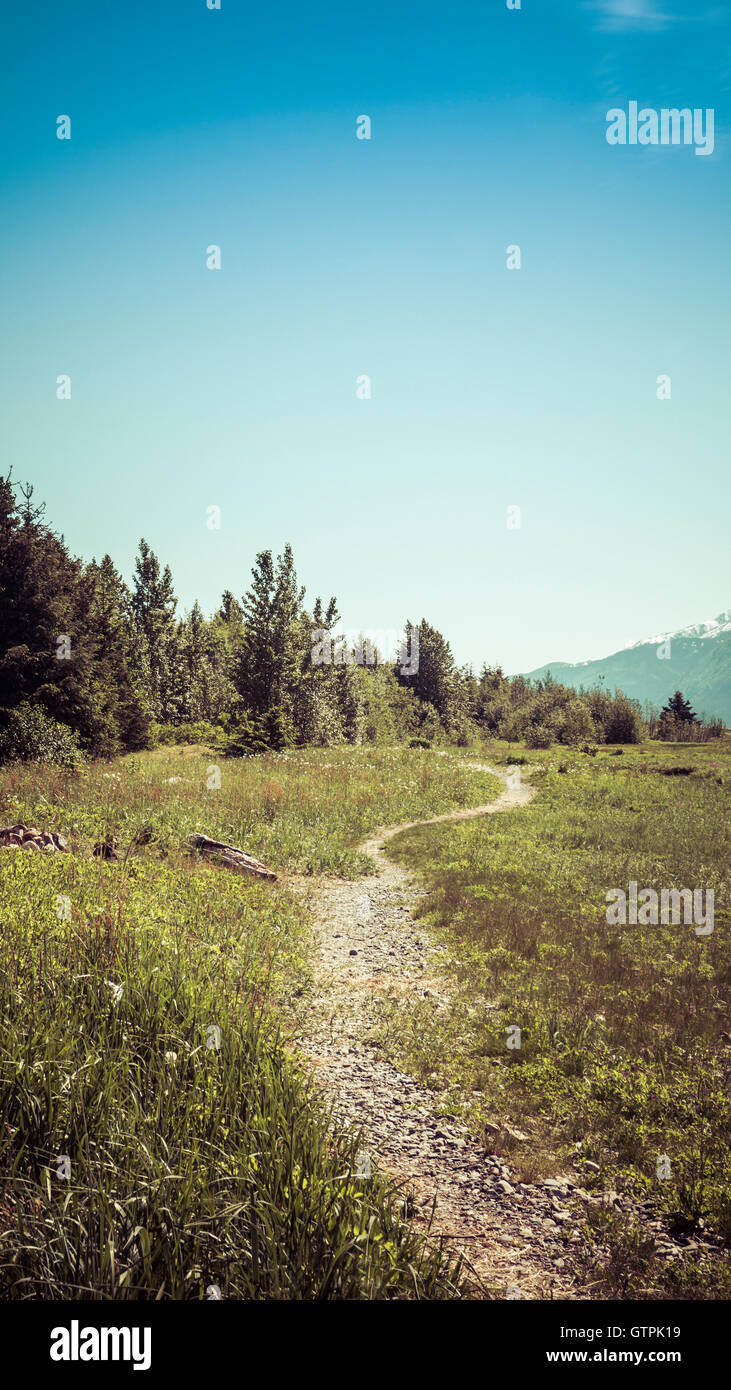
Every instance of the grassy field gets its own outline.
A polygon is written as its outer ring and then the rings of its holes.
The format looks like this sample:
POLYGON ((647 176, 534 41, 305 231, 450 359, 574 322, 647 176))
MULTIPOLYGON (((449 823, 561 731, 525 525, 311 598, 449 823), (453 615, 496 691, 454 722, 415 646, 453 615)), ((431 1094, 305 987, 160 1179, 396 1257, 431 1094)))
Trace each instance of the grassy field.
MULTIPOLYGON (((531 805, 480 820, 411 830, 390 843, 389 853, 423 873, 429 891, 421 910, 447 949, 450 1004, 433 995, 383 1007, 378 1037, 391 1056, 439 1093, 443 1112, 465 1116, 478 1133, 491 1124, 490 1147, 506 1154, 526 1179, 569 1170, 589 1195, 613 1189, 662 1213, 673 1227, 731 1234, 728 1176, 731 1147, 728 901, 728 842, 731 748, 726 744, 532 752, 497 744, 444 757, 425 750, 321 749, 228 762, 198 748, 164 750, 68 772, 15 766, 0 775, 0 825, 21 821, 68 835, 69 856, 0 851, 2 926, 0 937, 0 1297, 207 1298, 455 1298, 466 1294, 458 1269, 417 1239, 384 1181, 356 1177, 356 1139, 336 1136, 286 1044, 294 1000, 308 982, 309 927, 304 900, 287 882, 287 874, 362 874, 373 870, 356 845, 375 827, 491 800, 496 783, 463 760, 508 763, 538 789, 531 805), (632 881, 641 887, 715 889, 715 931, 701 938, 690 926, 610 926, 605 894, 632 881), (190 854, 186 839, 195 830, 244 846, 281 875, 277 884, 239 878, 190 854), (93 844, 115 838, 119 860, 94 858, 93 844), (670 1176, 658 1178, 659 1155, 670 1159, 670 1176), (517 1025, 521 1047, 506 1046, 517 1025)), ((651 1248, 631 1220, 598 1206, 589 1217, 594 1236, 612 1256, 596 1281, 600 1291, 622 1297, 653 1290, 699 1298, 728 1292, 718 1261, 656 1266, 651 1248)))
POLYGON ((306 969, 308 938, 302 898, 286 886, 236 877, 189 854, 186 838, 194 829, 242 845, 278 872, 358 874, 369 865, 352 847, 378 825, 484 800, 485 776, 423 751, 328 750, 219 763, 221 786, 215 789, 214 757, 196 749, 142 755, 69 773, 23 766, 5 769, 0 779, 0 825, 20 821, 67 834, 73 852, 67 856, 0 851, 2 930, 0 934, 0 1298, 231 1298, 450 1298, 459 1295, 459 1272, 415 1237, 383 1182, 354 1175, 355 1140, 328 1134, 327 1119, 289 1052, 281 1025, 306 969), (115 837, 119 860, 94 858, 93 844, 115 837))
MULTIPOLYGON (((691 746, 653 745, 601 749, 593 756, 564 748, 532 753, 495 743, 477 755, 503 764, 511 758, 539 791, 531 805, 480 820, 407 832, 390 843, 388 854, 423 873, 429 890, 422 912, 448 950, 451 1005, 431 997, 384 1007, 380 1036, 391 1054, 441 1094, 444 1112, 466 1116, 477 1131, 492 1123, 491 1147, 508 1155, 527 1179, 560 1171, 577 1174, 586 1193, 613 1189, 661 1211, 675 1229, 712 1229, 731 1239, 731 1103, 729 1097, 731 1054, 728 869, 731 798, 731 743, 691 746), (632 879, 642 888, 714 888, 715 930, 703 938, 689 925, 608 925, 607 890, 626 888, 632 879), (508 1047, 508 1028, 520 1028, 520 1047, 508 1047), (670 1176, 658 1178, 658 1160, 668 1157, 670 1176)), ((611 1292, 626 1292, 658 1279, 651 1252, 631 1224, 599 1211, 594 1218, 600 1236, 612 1246, 611 1292)), ((670 1292, 702 1293, 729 1287, 719 1261, 710 1270, 689 1263, 683 1276, 672 1266, 663 1277, 670 1292)))

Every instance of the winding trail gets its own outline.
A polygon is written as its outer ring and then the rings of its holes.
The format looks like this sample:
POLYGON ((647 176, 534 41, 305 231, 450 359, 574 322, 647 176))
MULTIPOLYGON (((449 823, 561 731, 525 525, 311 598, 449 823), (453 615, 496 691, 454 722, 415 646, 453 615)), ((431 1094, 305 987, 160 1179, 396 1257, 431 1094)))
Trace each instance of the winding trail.
POLYGON ((360 847, 378 864, 378 877, 355 881, 327 880, 310 887, 318 953, 314 994, 300 1031, 299 1046, 312 1065, 317 1082, 330 1099, 337 1119, 362 1131, 362 1147, 376 1166, 401 1184, 417 1223, 430 1223, 431 1234, 448 1237, 485 1288, 500 1298, 572 1297, 571 1250, 579 1239, 575 1215, 565 1208, 568 1191, 561 1182, 526 1184, 515 1180, 504 1161, 489 1154, 464 1125, 438 1118, 433 1093, 392 1065, 366 1037, 377 1016, 379 998, 434 994, 438 1003, 448 998, 440 969, 440 947, 431 942, 426 928, 414 920, 411 912, 424 891, 407 870, 382 856, 384 845, 396 835, 415 826, 454 823, 528 804, 536 792, 511 770, 510 784, 504 769, 480 764, 469 765, 499 777, 507 786, 493 803, 380 829, 360 847))

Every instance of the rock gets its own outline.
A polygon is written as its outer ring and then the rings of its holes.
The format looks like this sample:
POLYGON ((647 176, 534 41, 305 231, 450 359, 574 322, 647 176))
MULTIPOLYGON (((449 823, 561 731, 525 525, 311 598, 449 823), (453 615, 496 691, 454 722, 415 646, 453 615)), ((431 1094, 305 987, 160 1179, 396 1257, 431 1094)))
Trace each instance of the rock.
POLYGON ((0 848, 6 848, 33 847, 38 850, 49 850, 54 853, 57 849, 67 852, 68 848, 67 843, 63 837, 49 831, 43 832, 34 827, 28 827, 21 824, 17 824, 4 828, 0 828, 0 848))
POLYGON ((118 860, 118 855, 116 852, 116 846, 117 842, 116 838, 112 837, 106 841, 98 842, 94 845, 93 852, 94 856, 106 860, 118 860))
POLYGON ((516 1196, 515 1190, 509 1182, 503 1178, 497 1181, 497 1186, 506 1196, 516 1196))
POLYGON ((616 1206, 620 1205, 620 1200, 618 1194, 612 1190, 606 1192, 602 1192, 589 1196, 588 1201, 589 1205, 600 1207, 616 1206))

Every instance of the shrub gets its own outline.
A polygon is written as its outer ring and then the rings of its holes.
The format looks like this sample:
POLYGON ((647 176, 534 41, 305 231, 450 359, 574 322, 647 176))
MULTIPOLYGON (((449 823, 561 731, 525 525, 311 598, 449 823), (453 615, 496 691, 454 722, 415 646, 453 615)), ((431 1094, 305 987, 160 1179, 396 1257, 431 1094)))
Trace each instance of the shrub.
POLYGON ((560 733, 560 742, 565 745, 576 745, 593 737, 593 723, 588 708, 578 700, 573 700, 564 711, 563 726, 560 733))
POLYGON ((547 749, 551 747, 553 740, 552 730, 542 724, 536 724, 527 730, 525 741, 528 748, 535 749, 547 749))
POLYGON ((259 722, 262 737, 267 747, 277 752, 282 751, 293 746, 294 742, 294 736, 291 723, 280 709, 272 708, 267 711, 259 722))
POLYGON ((231 731, 225 741, 224 752, 226 757, 243 757, 267 752, 269 746, 263 731, 259 723, 248 716, 243 716, 231 731))
POLYGON ((644 730, 639 706, 637 702, 631 700, 620 692, 615 692, 614 697, 608 697, 599 717, 601 725, 602 740, 607 743, 637 744, 642 741, 644 730))
POLYGON ((68 768, 77 767, 84 759, 76 734, 68 726, 53 719, 41 708, 23 702, 8 714, 7 721, 0 734, 0 762, 31 761, 58 765, 68 768))
POLYGON ((429 739, 421 737, 414 737, 409 742, 409 747, 414 748, 424 748, 426 749, 431 748, 432 745, 429 739))
POLYGON ((163 745, 170 745, 199 744, 215 746, 219 743, 222 733, 220 726, 204 720, 177 725, 151 722, 149 733, 150 742, 152 746, 163 745))

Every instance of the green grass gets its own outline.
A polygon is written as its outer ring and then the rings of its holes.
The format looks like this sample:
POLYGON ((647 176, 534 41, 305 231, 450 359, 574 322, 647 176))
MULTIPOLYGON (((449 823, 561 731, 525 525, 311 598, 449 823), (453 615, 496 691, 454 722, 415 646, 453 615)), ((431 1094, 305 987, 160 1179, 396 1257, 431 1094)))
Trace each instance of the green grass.
MULTIPOLYGON (((672 1225, 705 1226, 731 1238, 731 1140, 729 991, 731 987, 728 880, 731 748, 727 743, 694 748, 647 746, 590 757, 565 749, 524 755, 539 797, 525 808, 451 826, 415 828, 389 843, 388 854, 423 873, 430 891, 422 910, 447 946, 452 1004, 446 1007, 435 997, 385 1007, 379 1033, 393 1056, 440 1092, 444 1111, 466 1115, 478 1131, 488 1121, 529 1131, 529 1144, 505 1138, 500 1146, 529 1178, 559 1170, 575 1172, 586 1191, 611 1188, 656 1205, 672 1225), (715 931, 708 939, 696 936, 692 926, 609 926, 605 920, 607 889, 625 888, 631 878, 642 887, 702 887, 716 891, 715 931), (658 1179, 657 1160, 664 1153, 671 1160, 671 1178, 658 1179), (508 1050, 508 1027, 521 1028, 521 1048, 508 1050)), ((495 744, 481 754, 501 761, 517 752, 495 744)))
POLYGON ((41 772, 18 764, 0 772, 0 821, 21 820, 44 828, 48 825, 78 839, 80 849, 115 834, 125 847, 141 829, 149 829, 158 855, 177 854, 191 832, 200 831, 242 846, 278 871, 353 876, 374 871, 370 860, 356 851, 360 839, 380 825, 420 818, 477 802, 493 781, 485 775, 429 750, 345 748, 313 749, 231 761, 199 748, 169 749, 91 765, 73 773, 44 767, 41 772), (208 790, 208 782, 215 782, 218 771, 221 787, 208 790))
POLYGON ((221 790, 205 788, 212 757, 184 751, 93 765, 74 774, 18 767, 3 771, 0 818, 64 831, 73 843, 69 857, 0 850, 2 921, 0 944, 0 1298, 205 1298, 215 1285, 225 1298, 288 1299, 453 1298, 463 1294, 459 1270, 400 1218, 398 1198, 378 1175, 367 1181, 353 1175, 357 1137, 335 1134, 281 1031, 306 971, 308 936, 303 899, 286 886, 239 878, 187 854, 187 836, 193 828, 233 840, 282 870, 357 872, 365 867, 353 848, 364 833, 384 823, 479 800, 487 779, 425 752, 367 754, 347 750, 221 763, 221 790), (92 858, 92 842, 111 833, 119 837, 121 860, 108 863, 92 858))

